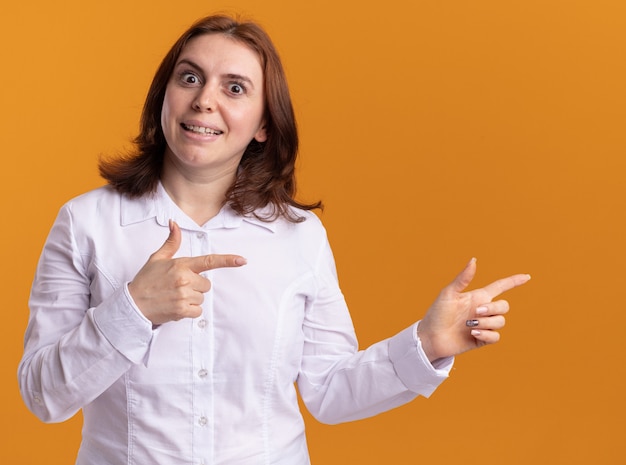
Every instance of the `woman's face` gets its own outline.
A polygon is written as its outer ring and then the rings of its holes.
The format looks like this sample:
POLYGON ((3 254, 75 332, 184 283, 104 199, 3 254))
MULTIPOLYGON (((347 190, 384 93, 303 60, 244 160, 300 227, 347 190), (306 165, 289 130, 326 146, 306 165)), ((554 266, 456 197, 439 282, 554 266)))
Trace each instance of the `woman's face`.
POLYGON ((188 42, 180 55, 167 85, 161 115, 161 122, 167 145, 165 155, 169 165, 190 175, 205 177, 235 176, 237 168, 246 147, 254 139, 263 143, 267 138, 264 126, 264 110, 263 73, 258 55, 245 45, 222 34, 207 34, 195 37, 188 42))

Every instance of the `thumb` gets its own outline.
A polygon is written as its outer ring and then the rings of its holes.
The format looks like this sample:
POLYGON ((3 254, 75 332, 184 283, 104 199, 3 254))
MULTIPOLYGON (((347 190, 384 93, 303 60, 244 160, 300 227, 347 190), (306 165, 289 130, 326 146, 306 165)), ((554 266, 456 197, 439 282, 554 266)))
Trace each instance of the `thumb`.
POLYGON ((455 278, 450 284, 449 287, 452 291, 460 293, 466 289, 474 278, 476 271, 476 258, 472 258, 466 266, 455 278))
POLYGON ((152 255, 151 259, 169 259, 173 257, 178 250, 180 246, 181 242, 181 232, 179 227, 176 222, 170 219, 169 224, 170 234, 162 246, 152 255))

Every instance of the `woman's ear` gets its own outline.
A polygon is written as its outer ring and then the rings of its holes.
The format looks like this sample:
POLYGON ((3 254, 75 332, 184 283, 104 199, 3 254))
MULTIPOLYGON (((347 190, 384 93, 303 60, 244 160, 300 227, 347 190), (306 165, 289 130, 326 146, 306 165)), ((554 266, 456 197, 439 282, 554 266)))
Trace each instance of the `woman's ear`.
POLYGON ((267 139, 267 134, 265 121, 263 121, 260 126, 258 130, 255 134, 254 138, 256 141, 261 143, 266 141, 267 139))

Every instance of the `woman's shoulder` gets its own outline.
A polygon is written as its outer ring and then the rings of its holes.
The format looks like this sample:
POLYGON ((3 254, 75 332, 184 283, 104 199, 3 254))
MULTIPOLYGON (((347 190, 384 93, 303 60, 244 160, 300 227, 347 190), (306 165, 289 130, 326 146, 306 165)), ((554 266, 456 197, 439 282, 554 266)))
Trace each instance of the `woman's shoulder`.
POLYGON ((92 211, 97 210, 101 212, 108 212, 114 210, 119 210, 121 206, 126 204, 130 206, 135 205, 143 205, 151 201, 152 195, 148 194, 138 197, 131 197, 118 191, 109 185, 104 185, 76 196, 65 203, 62 208, 73 210, 88 210, 92 211))
POLYGON ((293 207, 290 207, 291 220, 283 216, 273 222, 274 226, 275 232, 284 236, 291 236, 299 243, 306 243, 313 244, 327 241, 327 231, 321 219, 314 212, 293 207))
POLYGON ((111 187, 107 185, 104 185, 78 195, 65 202, 64 207, 75 208, 91 208, 103 202, 110 202, 111 200, 120 199, 121 195, 111 187))
POLYGON ((96 222, 101 217, 106 216, 120 204, 120 195, 113 189, 107 186, 103 186, 78 195, 68 200, 59 208, 56 220, 56 223, 65 224, 72 224, 76 226, 79 224, 90 224, 96 222))
POLYGON ((107 184, 79 195, 67 201, 60 209, 60 215, 63 216, 64 212, 75 220, 82 223, 97 222, 118 216, 122 218, 124 211, 145 210, 151 203, 148 195, 136 198, 129 198, 127 195, 120 193, 107 184))
POLYGON ((241 217, 245 222, 255 225, 280 236, 285 239, 289 237, 294 239, 299 238, 303 240, 310 238, 325 236, 326 232, 321 220, 314 212, 290 206, 286 206, 279 216, 273 205, 258 209, 251 213, 241 217))
MULTIPOLYGON (((287 206, 282 214, 268 223, 271 224, 277 229, 285 230, 306 231, 324 231, 324 227, 319 217, 312 211, 306 210, 291 206, 287 206)), ((266 208, 262 210, 255 212, 257 217, 261 218, 269 216, 268 213, 273 213, 273 211, 269 212, 266 208)))

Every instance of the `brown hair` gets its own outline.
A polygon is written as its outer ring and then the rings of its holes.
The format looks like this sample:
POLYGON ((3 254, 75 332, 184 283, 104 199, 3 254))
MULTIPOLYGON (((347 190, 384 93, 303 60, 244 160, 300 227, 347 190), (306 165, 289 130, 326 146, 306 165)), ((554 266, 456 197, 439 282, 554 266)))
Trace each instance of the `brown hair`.
POLYGON ((288 207, 294 207, 309 210, 322 207, 321 203, 303 204, 295 201, 295 164, 298 147, 298 137, 294 113, 284 71, 279 57, 269 37, 261 27, 252 22, 240 22, 228 16, 216 15, 197 20, 174 44, 162 61, 154 77, 145 101, 140 122, 140 134, 134 139, 136 150, 121 158, 101 159, 99 165, 100 174, 120 193, 133 197, 137 197, 154 191, 161 175, 166 144, 160 121, 166 87, 182 50, 191 38, 204 34, 219 33, 245 44, 258 54, 263 68, 265 104, 265 119, 267 138, 265 142, 251 141, 243 154, 235 181, 227 193, 227 202, 241 215, 254 214, 257 209, 270 206, 270 212, 261 219, 271 221, 281 216, 294 223, 303 220, 288 207))

